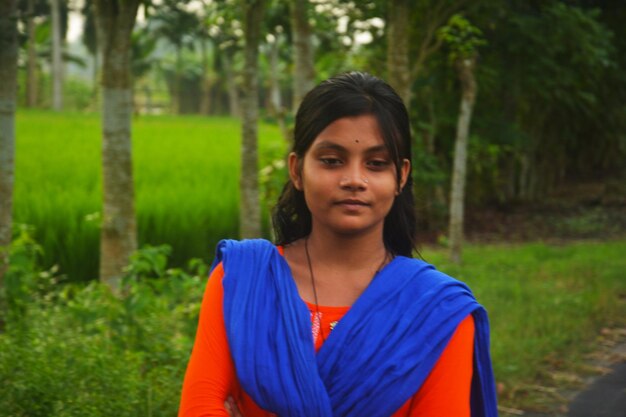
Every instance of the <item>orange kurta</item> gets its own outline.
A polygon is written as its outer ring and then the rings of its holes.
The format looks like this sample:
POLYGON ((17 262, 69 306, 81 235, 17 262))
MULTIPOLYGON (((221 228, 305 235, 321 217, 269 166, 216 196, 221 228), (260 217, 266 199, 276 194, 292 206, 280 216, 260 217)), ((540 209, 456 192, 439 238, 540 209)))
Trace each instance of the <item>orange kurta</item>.
MULTIPOLYGON (((193 350, 185 376, 179 412, 179 417, 229 416, 223 404, 228 396, 233 396, 245 417, 270 417, 274 415, 259 408, 254 402, 240 387, 236 377, 234 364, 230 354, 224 322, 223 309, 223 291, 222 280, 224 273, 223 267, 220 263, 214 270, 207 284, 201 308, 199 323, 193 350)), ((470 390, 473 367, 474 322, 471 315, 460 323, 450 341, 431 372, 419 390, 392 417, 441 417, 445 416, 470 417, 470 390)), ((348 311, 349 307, 335 307, 315 306, 307 303, 312 317, 312 330, 317 350, 324 344, 320 332, 327 336, 336 322, 348 311)))

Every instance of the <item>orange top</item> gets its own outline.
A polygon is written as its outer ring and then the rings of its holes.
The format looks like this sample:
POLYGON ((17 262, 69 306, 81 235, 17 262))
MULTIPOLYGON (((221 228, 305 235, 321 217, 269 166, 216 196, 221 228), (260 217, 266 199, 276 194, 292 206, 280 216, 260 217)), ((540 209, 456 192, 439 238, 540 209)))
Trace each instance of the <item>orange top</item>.
MULTIPOLYGON (((222 280, 224 273, 223 267, 219 263, 212 273, 207 285, 202 303, 197 333, 193 349, 184 380, 178 417, 229 416, 224 405, 226 397, 233 396, 240 410, 245 417, 270 417, 274 415, 259 408, 254 402, 240 387, 236 377, 234 364, 229 351, 223 315, 223 291, 222 280)), ((473 368, 474 321, 470 314, 460 324, 431 372, 419 390, 392 417, 440 417, 445 416, 470 417, 470 390, 473 368)), ((326 338, 336 323, 348 311, 349 307, 335 307, 315 306, 307 303, 312 317, 312 329, 316 349, 320 348, 324 341, 320 334, 320 330, 326 338)))

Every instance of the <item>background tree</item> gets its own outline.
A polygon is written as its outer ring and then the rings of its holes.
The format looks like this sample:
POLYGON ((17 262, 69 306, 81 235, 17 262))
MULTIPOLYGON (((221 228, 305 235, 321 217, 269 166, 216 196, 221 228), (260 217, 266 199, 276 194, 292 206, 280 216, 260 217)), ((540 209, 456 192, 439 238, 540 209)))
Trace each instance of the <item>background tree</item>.
POLYGON ((64 63, 71 62, 80 67, 85 67, 85 60, 75 51, 70 52, 62 47, 67 34, 70 2, 64 1, 58 2, 58 8, 55 8, 54 19, 59 24, 53 25, 52 0, 18 0, 18 8, 20 20, 19 28, 23 28, 26 33, 21 33, 18 39, 21 48, 25 49, 20 55, 20 68, 25 67, 24 86, 19 91, 20 99, 27 107, 42 106, 54 107, 60 103, 63 105, 63 95, 65 72, 64 63), (59 29, 54 31, 53 26, 59 29), (56 32, 57 36, 53 36, 56 32))
POLYGON ((453 262, 460 263, 461 259, 463 238, 464 208, 467 160, 467 152, 469 129, 477 92, 477 86, 474 74, 478 47, 484 44, 481 31, 470 24, 468 20, 458 14, 452 17, 446 26, 439 31, 439 35, 450 50, 449 57, 456 67, 461 87, 461 101, 457 125, 457 130, 454 151, 454 159, 450 197, 450 219, 449 223, 450 257, 453 262))
POLYGON ((26 85, 26 107, 35 107, 37 104, 37 65, 36 48, 35 35, 36 31, 35 18, 35 0, 27 0, 26 12, 25 14, 27 34, 27 48, 28 50, 26 64, 27 68, 26 85))
MULTIPOLYGON (((144 77, 152 68, 155 61, 153 54, 156 48, 158 38, 153 37, 149 30, 145 27, 141 28, 136 28, 131 35, 131 89, 133 93, 133 107, 138 115, 141 109, 139 104, 136 99, 137 81, 144 77)), ((152 111, 152 105, 151 92, 149 87, 145 85, 144 91, 146 96, 144 105, 146 113, 150 114, 152 111)))
POLYGON ((521 144, 515 191, 517 198, 528 201, 535 201, 562 183, 568 171, 586 171, 594 165, 599 169, 602 160, 611 161, 610 153, 599 152, 609 139, 601 136, 611 133, 606 115, 612 111, 603 104, 603 85, 611 78, 612 68, 615 64, 610 32, 598 22, 598 11, 586 11, 578 7, 555 2, 542 7, 539 18, 522 14, 513 18, 513 25, 524 29, 525 44, 514 59, 521 60, 530 55, 533 51, 542 50, 542 54, 525 65, 525 74, 514 73, 518 81, 519 104, 515 108, 517 119, 527 138, 521 144), (589 139, 590 135, 594 136, 593 147, 589 139), (574 154, 579 155, 582 159, 575 158, 574 154))
POLYGON ((12 233, 13 192, 14 176, 15 132, 15 116, 17 89, 17 60, 18 52, 17 29, 17 0, 0 0, 0 80, 3 80, 0 84, 0 291, 3 290, 3 277, 8 265, 8 254, 6 250, 11 241, 12 233))
POLYGON ((261 213, 259 195, 258 162, 258 103, 259 99, 258 72, 259 47, 263 17, 265 6, 265 0, 242 0, 242 6, 244 14, 245 60, 244 73, 244 94, 242 118, 241 176, 240 195, 240 234, 242 238, 259 237, 261 233, 261 213))
POLYGON ((100 263, 100 279, 114 289, 118 289, 123 269, 128 264, 130 255, 136 250, 137 246, 131 142, 132 93, 131 70, 131 35, 134 25, 140 0, 94 0, 95 12, 99 45, 102 52, 102 124, 103 214, 101 236, 100 263))
POLYGON ((290 14, 293 38, 294 54, 294 62, 293 85, 294 96, 293 101, 293 111, 296 112, 302 99, 307 92, 313 88, 315 80, 314 55, 311 27, 309 23, 309 0, 290 0, 290 14))
POLYGON ((226 86, 228 113, 235 118, 241 116, 240 75, 242 66, 241 59, 243 32, 241 26, 241 0, 224 0, 226 1, 208 3, 207 30, 215 46, 213 59, 215 74, 215 84, 226 86))
POLYGON ((269 92, 268 109, 271 115, 275 117, 280 128, 283 137, 287 142, 291 142, 291 134, 287 124, 287 114, 288 112, 283 103, 281 88, 281 75, 283 71, 281 71, 280 54, 281 46, 285 45, 285 39, 282 31, 278 30, 274 33, 268 35, 268 49, 267 56, 269 67, 268 75, 269 81, 269 92))
POLYGON ((411 72, 409 66, 409 34, 410 4, 410 0, 391 0, 388 4, 387 29, 387 76, 389 84, 396 90, 407 106, 410 104, 411 88, 411 72))
POLYGON ((267 67, 264 71, 267 82, 267 87, 269 97, 265 100, 268 114, 275 118, 280 129, 283 137, 287 143, 291 143, 291 131, 289 127, 288 116, 290 112, 284 100, 284 93, 290 90, 284 91, 283 85, 288 86, 285 82, 291 80, 288 69, 290 57, 292 50, 289 40, 291 36, 289 5, 285 2, 280 0, 273 0, 267 5, 264 20, 266 36, 265 51, 267 67))
POLYGON ((52 86, 52 106, 54 110, 59 111, 63 108, 63 84, 64 72, 62 56, 63 56, 63 50, 61 20, 60 0, 51 0, 52 42, 52 77, 53 81, 52 86))
POLYGON ((98 55, 97 34, 94 12, 94 5, 93 0, 86 0, 81 11, 83 18, 83 31, 81 39, 82 42, 93 59, 93 71, 92 75, 93 87, 93 98, 97 98, 98 86, 98 70, 100 66, 100 60, 98 55))
POLYGON ((234 41, 232 41, 226 44, 222 44, 222 52, 220 55, 220 60, 227 86, 229 102, 229 114, 234 117, 240 117, 242 113, 241 95, 238 77, 238 70, 236 67, 236 62, 237 47, 234 41))
POLYGON ((602 22, 615 12, 605 3, 606 9, 584 8, 562 1, 538 2, 512 1, 507 5, 489 4, 475 11, 471 19, 481 23, 490 46, 481 51, 481 65, 477 72, 478 82, 481 86, 481 106, 477 113, 474 133, 478 139, 472 160, 473 178, 468 185, 473 205, 494 204, 538 203, 564 183, 616 174, 619 170, 616 158, 624 157, 624 132, 626 118, 616 115, 624 110, 624 71, 615 48, 618 37, 602 22))
POLYGON ((214 22, 215 12, 215 7, 213 7, 213 2, 203 4, 202 13, 199 17, 199 23, 196 33, 200 46, 201 58, 201 68, 200 89, 201 93, 199 113, 205 115, 209 115, 211 110, 211 91, 216 78, 214 72, 215 44, 212 40, 209 31, 210 27, 214 22))
POLYGON ((442 40, 435 35, 455 12, 466 8, 466 0, 424 0, 416 1, 394 0, 383 4, 382 14, 385 18, 386 52, 386 65, 384 71, 390 84, 396 88, 409 110, 415 132, 413 145, 415 165, 420 167, 415 173, 414 191, 418 202, 418 217, 421 228, 428 230, 439 228, 441 208, 446 208, 444 173, 435 154, 435 145, 437 124, 435 108, 433 102, 436 98, 433 92, 437 90, 432 85, 434 75, 430 71, 429 64, 442 46, 442 40))
POLYGON ((428 58, 438 51, 441 46, 441 40, 437 38, 436 33, 454 13, 463 8, 466 2, 465 0, 423 0, 415 2, 404 0, 391 0, 385 4, 386 8, 386 25, 385 29, 387 38, 387 77, 389 82, 397 91, 402 98, 407 107, 411 107, 412 90, 421 73, 428 58))
POLYGON ((158 37, 164 38, 174 47, 175 55, 175 60, 172 77, 172 107, 175 114, 181 113, 181 102, 183 70, 183 57, 182 53, 184 48, 193 48, 193 35, 197 35, 197 30, 200 26, 198 16, 185 8, 189 1, 182 1, 166 0, 161 4, 155 5, 151 20, 156 23, 155 34, 158 37))

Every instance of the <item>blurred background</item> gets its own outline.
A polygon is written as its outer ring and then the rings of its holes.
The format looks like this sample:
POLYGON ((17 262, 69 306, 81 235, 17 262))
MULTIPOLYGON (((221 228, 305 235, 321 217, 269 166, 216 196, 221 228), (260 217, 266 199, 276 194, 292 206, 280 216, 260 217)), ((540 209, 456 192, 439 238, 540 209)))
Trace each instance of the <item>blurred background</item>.
POLYGON ((287 178, 284 161, 292 139, 294 113, 304 94, 318 82, 345 71, 365 71, 387 80, 405 101, 411 118, 413 170, 422 256, 446 272, 469 283, 492 316, 494 360, 502 415, 565 415, 570 398, 588 379, 616 361, 613 349, 626 335, 626 41, 626 5, 621 0, 274 0, 102 1, 18 0, 11 15, 16 29, 14 163, 11 235, 0 299, 0 380, 0 416, 175 415, 182 376, 193 338, 200 297, 215 245, 222 238, 258 236, 272 239, 270 211, 287 178), (117 278, 124 284, 111 284, 103 274, 102 246, 109 214, 105 214, 107 165, 102 161, 114 112, 126 115, 131 188, 111 198, 131 200, 134 244, 117 278), (107 107, 108 91, 129 91, 127 107, 107 107), (124 63, 127 72, 113 73, 115 59, 124 63))

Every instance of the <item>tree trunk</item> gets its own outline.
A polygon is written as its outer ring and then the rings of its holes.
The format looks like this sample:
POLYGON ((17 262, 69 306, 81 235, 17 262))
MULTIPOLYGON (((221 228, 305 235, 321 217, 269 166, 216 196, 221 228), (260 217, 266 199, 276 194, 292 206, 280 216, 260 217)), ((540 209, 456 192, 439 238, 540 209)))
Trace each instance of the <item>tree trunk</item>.
POLYGON ((59 0, 51 0, 52 30, 52 97, 52 106, 55 111, 60 111, 63 107, 63 73, 62 50, 61 28, 60 5, 59 0))
POLYGON ((314 87, 315 78, 314 55, 312 40, 312 31, 309 23, 308 12, 308 0, 291 0, 290 17, 293 32, 294 54, 294 65, 293 88, 294 92, 293 99, 293 111, 296 112, 305 94, 314 87))
POLYGON ((232 61, 228 51, 224 51, 222 55, 222 61, 226 78, 228 91, 229 103, 229 112, 231 116, 236 117, 241 116, 241 107, 239 91, 235 77, 232 61))
POLYGON ((177 115, 181 114, 182 104, 182 87, 182 45, 176 45, 176 58, 174 80, 174 89, 172 106, 173 110, 173 113, 177 115))
POLYGON ((145 103, 144 108, 145 114, 153 114, 153 109, 152 94, 150 86, 144 84, 143 88, 145 99, 145 103))
POLYGON ((34 20, 34 0, 28 0, 27 11, 27 33, 28 37, 27 48, 27 61, 26 66, 27 70, 26 81, 26 107, 37 107, 37 60, 36 51, 35 30, 36 28, 34 20))
POLYGON ((4 274, 8 266, 8 246, 11 242, 12 234, 12 219, 14 172, 15 134, 15 117, 17 86, 17 59, 18 55, 17 32, 17 0, 0 0, 0 81, 0 132, 0 291, 4 286, 4 274))
POLYGON ((202 66, 201 87, 200 110, 200 114, 205 115, 209 115, 211 110, 210 106, 211 104, 211 93, 212 81, 210 72, 209 59, 209 55, 207 49, 207 41, 204 37, 200 39, 201 47, 202 66))
POLYGON ((475 58, 468 58, 457 61, 457 69, 462 89, 462 96, 458 121, 455 145, 453 170, 450 199, 450 219, 449 223, 450 259, 456 263, 460 263, 462 255, 464 210, 464 201, 466 178, 467 154, 468 134, 477 91, 477 87, 474 76, 475 58))
POLYGON ((258 161, 257 141, 258 135, 257 129, 258 115, 258 53, 265 0, 244 0, 245 15, 244 20, 245 44, 244 86, 242 126, 241 168, 240 191, 240 234, 242 238, 260 237, 261 233, 261 215, 259 194, 258 161))
POLYGON ((92 99, 94 103, 98 103, 99 89, 99 68, 101 60, 100 57, 101 53, 99 48, 93 56, 93 68, 91 76, 92 76, 92 99))
POLYGON ((131 145, 132 93, 130 61, 131 34, 140 0, 96 0, 95 7, 98 35, 98 43, 102 53, 102 65, 101 78, 103 106, 102 111, 102 121, 103 215, 101 235, 100 262, 100 280, 115 290, 119 289, 123 268, 128 265, 130 255, 135 251, 137 246, 131 145))
POLYGON ((279 45, 282 37, 279 33, 276 33, 274 41, 270 43, 269 56, 269 63, 270 69, 269 73, 270 89, 270 109, 277 121, 282 135, 287 143, 291 143, 291 136, 287 127, 286 116, 287 111, 283 106, 281 93, 279 76, 280 72, 279 65, 279 45))
POLYGON ((410 9, 409 0, 393 0, 389 2, 389 12, 387 26, 387 69, 388 73, 387 80, 403 100, 408 109, 410 105, 411 93, 411 71, 409 65, 409 15, 410 9))

